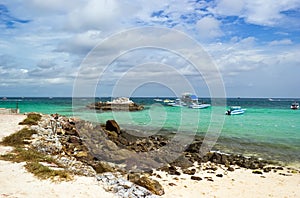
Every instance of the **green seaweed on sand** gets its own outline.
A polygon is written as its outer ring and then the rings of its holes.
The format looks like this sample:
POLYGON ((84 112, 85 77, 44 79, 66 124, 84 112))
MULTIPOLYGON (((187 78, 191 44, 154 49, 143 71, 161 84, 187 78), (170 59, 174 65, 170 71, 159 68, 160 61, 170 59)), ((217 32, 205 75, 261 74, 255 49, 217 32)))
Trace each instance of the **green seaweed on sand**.
POLYGON ((25 166, 26 169, 40 179, 49 179, 49 178, 53 180, 57 179, 66 180, 72 180, 72 176, 68 171, 62 170, 54 170, 37 162, 27 162, 25 166))
POLYGON ((46 155, 35 150, 30 148, 23 148, 17 147, 19 148, 15 148, 14 150, 7 154, 1 155, 0 158, 2 160, 10 161, 19 163, 22 162, 41 162, 56 163, 56 162, 51 156, 47 155, 46 155))
POLYGON ((37 177, 41 179, 63 180, 72 180, 72 175, 69 171, 65 170, 54 170, 39 163, 42 162, 51 164, 55 164, 57 167, 64 168, 56 160, 49 155, 44 154, 28 146, 26 140, 30 139, 32 135, 36 133, 36 131, 25 128, 4 138, 0 144, 7 146, 11 146, 15 148, 12 151, 6 154, 0 156, 0 160, 10 161, 18 163, 22 162, 26 162, 25 168, 31 173, 32 173, 37 177))
POLYGON ((37 125, 40 120, 41 120, 42 116, 40 114, 36 113, 30 113, 27 115, 27 119, 26 117, 21 123, 20 121, 19 125, 37 125))
POLYGON ((2 142, 0 142, 0 144, 7 146, 11 146, 16 147, 21 146, 27 143, 24 140, 30 139, 33 134, 36 134, 36 131, 28 129, 29 128, 24 128, 8 136, 3 138, 2 142))

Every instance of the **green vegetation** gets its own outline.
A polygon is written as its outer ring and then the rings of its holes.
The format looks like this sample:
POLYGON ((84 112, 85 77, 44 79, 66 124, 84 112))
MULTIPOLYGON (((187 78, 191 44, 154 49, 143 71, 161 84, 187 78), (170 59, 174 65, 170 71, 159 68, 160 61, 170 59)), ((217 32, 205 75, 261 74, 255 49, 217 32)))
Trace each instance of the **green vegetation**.
POLYGON ((48 167, 44 166, 41 164, 37 162, 27 162, 27 163, 25 166, 25 167, 28 171, 32 173, 37 177, 41 179, 49 179, 49 178, 53 180, 56 178, 66 180, 71 180, 72 178, 72 176, 67 171, 63 170, 53 170, 48 167))
POLYGON ((39 152, 33 149, 29 148, 22 148, 18 147, 20 148, 15 148, 13 151, 7 154, 3 155, 0 156, 0 160, 3 160, 15 162, 19 163, 20 162, 39 162, 41 161, 51 163, 55 163, 55 161, 52 157, 39 152))
POLYGON ((2 142, 0 143, 3 145, 8 146, 12 146, 16 147, 21 146, 25 144, 24 140, 29 139, 34 134, 36 134, 36 131, 25 128, 23 128, 23 129, 6 137, 4 137, 2 142))
POLYGON ((15 147, 14 150, 7 154, 0 155, 0 160, 10 161, 19 163, 22 162, 26 162, 25 168, 32 173, 37 177, 41 179, 50 179, 55 180, 59 179, 64 180, 69 180, 73 178, 70 172, 65 170, 53 170, 50 168, 39 163, 40 162, 53 163, 60 166, 58 162, 49 155, 44 154, 26 145, 28 143, 23 140, 31 139, 32 134, 36 134, 36 131, 25 128, 23 129, 11 135, 4 138, 2 142, 0 142, 2 145, 15 147))
POLYGON ((41 120, 42 116, 40 114, 34 113, 29 113, 27 116, 27 118, 23 120, 23 121, 18 124, 20 125, 37 125, 40 120, 41 120))

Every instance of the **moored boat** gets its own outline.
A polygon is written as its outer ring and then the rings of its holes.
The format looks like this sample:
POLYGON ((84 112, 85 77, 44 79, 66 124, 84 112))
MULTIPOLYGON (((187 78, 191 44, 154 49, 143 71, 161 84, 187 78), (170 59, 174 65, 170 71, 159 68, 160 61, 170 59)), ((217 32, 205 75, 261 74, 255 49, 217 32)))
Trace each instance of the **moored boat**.
POLYGON ((292 104, 290 108, 294 110, 300 109, 299 108, 299 103, 295 102, 293 103, 292 104))
POLYGON ((243 109, 239 106, 231 106, 230 109, 225 112, 226 115, 238 115, 245 114, 243 113, 247 110, 245 109, 243 109))
POLYGON ((202 109, 207 108, 211 106, 210 104, 193 104, 189 106, 189 108, 196 109, 202 109))

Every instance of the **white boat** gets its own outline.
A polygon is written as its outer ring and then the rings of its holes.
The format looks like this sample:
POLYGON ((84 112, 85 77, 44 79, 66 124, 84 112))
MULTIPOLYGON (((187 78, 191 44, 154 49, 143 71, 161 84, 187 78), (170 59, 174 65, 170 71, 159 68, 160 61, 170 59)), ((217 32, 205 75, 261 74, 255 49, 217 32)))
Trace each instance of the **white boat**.
POLYGON ((126 97, 121 97, 117 98, 111 101, 108 101, 105 103, 110 104, 133 104, 134 102, 128 98, 126 97))
POLYGON ((173 103, 174 101, 175 100, 166 99, 162 101, 167 104, 169 103, 173 103))
POLYGON ((176 99, 175 102, 171 103, 168 103, 168 105, 175 107, 181 107, 186 106, 186 103, 182 102, 180 99, 176 99))
POLYGON ((195 95, 190 93, 183 93, 181 98, 176 99, 175 102, 168 103, 169 106, 177 107, 181 107, 186 106, 193 109, 202 109, 212 106, 209 104, 199 104, 198 99, 199 98, 195 95))
POLYGON ((243 109, 239 106, 231 106, 230 109, 225 112, 226 115, 238 115, 245 114, 243 113, 247 110, 245 109, 243 109))
POLYGON ((164 100, 157 98, 155 98, 154 101, 158 102, 162 102, 164 100))
POLYGON ((293 103, 292 104, 290 108, 294 110, 300 109, 299 108, 299 103, 295 102, 293 103))
POLYGON ((193 104, 189 106, 189 108, 196 109, 202 109, 207 108, 211 106, 210 104, 193 104))

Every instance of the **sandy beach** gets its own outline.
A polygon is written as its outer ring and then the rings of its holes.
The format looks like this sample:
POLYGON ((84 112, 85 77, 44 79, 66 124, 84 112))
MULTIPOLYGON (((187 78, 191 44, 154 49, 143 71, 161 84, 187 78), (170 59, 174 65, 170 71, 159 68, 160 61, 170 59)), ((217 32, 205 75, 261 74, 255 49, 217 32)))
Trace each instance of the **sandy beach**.
MULTIPOLYGON (((75 176, 74 181, 55 183, 48 180, 40 180, 35 177, 31 174, 27 172, 24 167, 23 168, 24 163, 13 163, 5 161, 0 161, 0 197, 14 197, 12 198, 21 197, 89 197, 99 197, 108 198, 117 197, 113 194, 105 191, 102 187, 100 183, 93 177, 75 176)), ((8 135, 17 131, 23 127, 17 124, 27 117, 24 115, 0 115, 0 139, 8 135)), ((7 147, 0 146, 0 153, 2 154, 11 149, 7 147)))
MULTIPOLYGON (((272 171, 268 173, 258 174, 253 174, 251 169, 237 168, 232 172, 227 171, 221 167, 215 172, 204 170, 197 168, 196 176, 202 179, 199 181, 190 179, 191 175, 182 174, 179 176, 168 175, 164 172, 157 171, 156 173, 161 177, 151 176, 158 181, 164 186, 165 194, 161 197, 250 197, 299 197, 300 191, 300 173, 293 173, 287 169, 272 171)), ((13 163, 5 161, 0 161, 0 197, 99 197, 103 198, 116 197, 113 193, 106 192, 101 184, 93 177, 75 176, 74 181, 54 183, 49 180, 39 180, 31 174, 27 172, 23 166, 26 163, 13 163)), ((24 115, 0 115, 0 139, 22 128, 17 124, 27 116, 24 115)), ((0 151, 1 155, 10 150, 12 148, 0 146, 0 151)))

